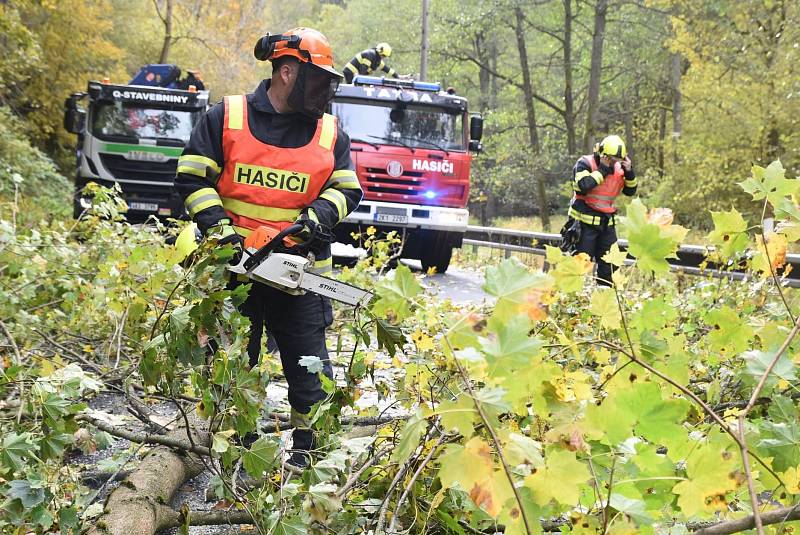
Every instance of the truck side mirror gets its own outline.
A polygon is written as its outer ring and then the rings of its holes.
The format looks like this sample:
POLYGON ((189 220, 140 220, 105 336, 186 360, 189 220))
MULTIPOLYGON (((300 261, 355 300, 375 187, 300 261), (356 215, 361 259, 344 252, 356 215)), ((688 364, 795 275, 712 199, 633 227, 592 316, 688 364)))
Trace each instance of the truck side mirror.
POLYGON ((482 152, 483 147, 481 142, 477 140, 470 140, 469 145, 469 149, 471 152, 478 153, 482 152))
POLYGON ((76 95, 73 95, 65 100, 64 128, 69 132, 75 134, 82 134, 85 128, 86 116, 86 111, 78 107, 76 95))
POLYGON ((483 117, 479 115, 473 115, 470 119, 470 140, 475 141, 479 141, 482 139, 483 131, 483 117))

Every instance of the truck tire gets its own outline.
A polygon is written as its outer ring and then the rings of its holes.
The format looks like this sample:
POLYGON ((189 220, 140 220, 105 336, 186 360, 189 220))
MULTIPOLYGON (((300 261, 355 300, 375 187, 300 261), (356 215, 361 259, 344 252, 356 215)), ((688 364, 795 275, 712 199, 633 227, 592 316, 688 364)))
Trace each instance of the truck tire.
POLYGON ((428 246, 422 252, 420 258, 423 270, 428 271, 431 267, 435 268, 436 272, 442 274, 446 272, 449 267, 452 255, 452 246, 447 233, 443 232, 439 232, 432 235, 428 246))

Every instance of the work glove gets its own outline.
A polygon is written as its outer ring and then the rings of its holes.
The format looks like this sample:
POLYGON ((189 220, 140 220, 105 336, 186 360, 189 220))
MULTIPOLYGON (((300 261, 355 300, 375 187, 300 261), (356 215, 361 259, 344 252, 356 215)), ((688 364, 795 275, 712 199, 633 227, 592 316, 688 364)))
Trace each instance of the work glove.
POLYGON ((296 219, 295 224, 303 225, 303 229, 294 235, 304 241, 297 248, 303 252, 312 252, 316 258, 333 240, 333 235, 328 227, 315 221, 309 217, 307 213, 304 212, 296 219))
POLYGON ((231 224, 230 220, 222 219, 218 224, 208 228, 206 232, 206 237, 215 237, 218 239, 217 244, 221 246, 231 245, 234 250, 234 256, 229 260, 229 264, 234 265, 238 264, 241 260, 244 248, 244 238, 236 232, 231 224))

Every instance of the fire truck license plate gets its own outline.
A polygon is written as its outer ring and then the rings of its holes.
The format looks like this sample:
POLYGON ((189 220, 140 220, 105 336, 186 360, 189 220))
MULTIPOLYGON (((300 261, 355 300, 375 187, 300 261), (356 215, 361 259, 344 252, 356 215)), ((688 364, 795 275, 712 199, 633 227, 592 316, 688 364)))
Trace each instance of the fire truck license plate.
POLYGON ((374 214, 374 222, 384 223, 403 224, 408 222, 408 215, 384 214, 374 214))
POLYGON ((143 211, 156 212, 160 209, 157 203, 133 202, 129 202, 128 205, 131 210, 143 211))

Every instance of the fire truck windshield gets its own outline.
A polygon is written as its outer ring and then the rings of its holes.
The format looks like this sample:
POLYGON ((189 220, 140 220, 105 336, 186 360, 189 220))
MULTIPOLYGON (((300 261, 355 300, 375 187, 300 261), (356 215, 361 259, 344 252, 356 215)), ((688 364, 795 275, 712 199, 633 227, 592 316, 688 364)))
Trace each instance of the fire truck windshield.
POLYGON ((201 115, 202 111, 160 109, 151 107, 145 108, 120 102, 113 102, 100 104, 93 110, 92 127, 93 134, 102 139, 159 139, 184 145, 188 140, 194 125, 201 115))
POLYGON ((437 107, 411 104, 399 106, 397 102, 353 101, 339 101, 332 102, 332 113, 337 116, 341 127, 352 139, 374 144, 379 140, 385 143, 412 148, 440 149, 447 151, 464 151, 463 112, 437 107))

